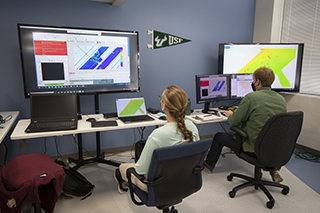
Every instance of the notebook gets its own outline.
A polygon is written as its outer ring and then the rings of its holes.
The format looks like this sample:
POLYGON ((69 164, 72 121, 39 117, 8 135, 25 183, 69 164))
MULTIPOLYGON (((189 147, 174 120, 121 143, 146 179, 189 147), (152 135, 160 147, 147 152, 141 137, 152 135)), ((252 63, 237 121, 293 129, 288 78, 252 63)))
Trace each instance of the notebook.
POLYGON ((116 106, 118 119, 125 123, 137 122, 146 121, 151 121, 155 119, 147 115, 146 105, 145 102, 144 98, 138 97, 140 98, 128 98, 116 99, 116 106))
POLYGON ((41 132, 49 131, 72 130, 77 129, 77 94, 55 94, 35 94, 30 96, 30 111, 31 121, 30 125, 26 128, 25 133, 41 132))

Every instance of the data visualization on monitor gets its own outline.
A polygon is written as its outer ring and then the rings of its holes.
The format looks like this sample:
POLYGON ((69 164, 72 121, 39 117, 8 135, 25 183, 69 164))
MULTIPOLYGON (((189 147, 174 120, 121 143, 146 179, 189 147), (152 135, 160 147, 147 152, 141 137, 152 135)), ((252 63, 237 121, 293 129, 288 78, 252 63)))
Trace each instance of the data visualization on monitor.
POLYGON ((280 91, 299 91, 303 53, 304 44, 277 43, 239 44, 233 43, 235 44, 219 44, 219 73, 224 74, 241 74, 252 73, 259 68, 264 67, 272 69, 275 75, 275 80, 271 87, 272 89, 280 91))
POLYGON ((251 85, 251 84, 253 81, 252 74, 230 74, 230 78, 231 94, 231 99, 240 99, 244 97, 247 94, 251 92, 253 92, 251 85))
POLYGON ((34 32, 32 34, 34 42, 36 71, 37 83, 38 87, 60 86, 71 85, 76 86, 102 84, 130 84, 130 78, 129 59, 126 57, 124 61, 123 55, 128 56, 129 42, 128 38, 124 37, 119 37, 92 35, 92 36, 87 35, 64 33, 56 34, 52 33, 34 32))
POLYGON ((203 76, 200 80, 200 101, 201 99, 203 103, 204 102, 211 99, 227 97, 228 96, 227 83, 227 77, 222 75, 212 75, 210 76, 203 76))

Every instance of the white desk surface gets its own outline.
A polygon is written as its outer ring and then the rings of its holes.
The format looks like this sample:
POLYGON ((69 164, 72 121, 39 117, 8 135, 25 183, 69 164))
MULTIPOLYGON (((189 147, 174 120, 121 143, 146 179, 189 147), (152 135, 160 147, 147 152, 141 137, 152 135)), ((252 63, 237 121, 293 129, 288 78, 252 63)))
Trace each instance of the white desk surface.
POLYGON ((8 121, 0 125, 0 126, 4 128, 0 128, 0 142, 1 144, 3 140, 13 124, 17 118, 19 114, 19 111, 10 111, 6 112, 0 112, 0 116, 1 114, 4 120, 7 116, 12 115, 12 118, 8 121))
POLYGON ((152 121, 138 122, 126 124, 119 120, 114 118, 104 119, 102 114, 93 114, 91 115, 83 115, 81 120, 78 121, 78 127, 76 130, 58 131, 53 131, 33 133, 25 133, 25 130, 30 123, 30 119, 19 120, 11 136, 11 140, 18 140, 35 138, 55 136, 69 135, 82 133, 86 133, 104 131, 116 130, 132 128, 149 126, 153 126, 162 125, 166 124, 166 121, 158 119, 157 115, 148 114, 156 119, 152 121), (116 120, 119 126, 101 127, 97 127, 91 128, 91 122, 87 122, 86 119, 89 118, 94 118, 98 121, 116 120))
MULTIPOLYGON (((196 124, 203 124, 219 122, 226 121, 228 120, 226 116, 220 115, 222 116, 218 119, 211 120, 205 121, 204 121, 194 118, 198 115, 203 115, 202 110, 201 109, 197 110, 193 110, 195 111, 189 115, 185 117, 190 120, 196 124)), ((225 110, 221 110, 215 109, 216 110, 219 112, 223 112, 225 110)))

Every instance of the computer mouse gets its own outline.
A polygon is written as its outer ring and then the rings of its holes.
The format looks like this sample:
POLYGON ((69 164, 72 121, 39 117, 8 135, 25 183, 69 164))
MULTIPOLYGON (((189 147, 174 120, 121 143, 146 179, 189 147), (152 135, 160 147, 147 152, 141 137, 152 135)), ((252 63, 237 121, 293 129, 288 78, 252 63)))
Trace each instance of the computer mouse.
POLYGON ((162 120, 167 120, 166 116, 160 116, 159 119, 162 120))
POLYGON ((95 122, 97 120, 94 118, 89 118, 85 121, 90 122, 95 122))

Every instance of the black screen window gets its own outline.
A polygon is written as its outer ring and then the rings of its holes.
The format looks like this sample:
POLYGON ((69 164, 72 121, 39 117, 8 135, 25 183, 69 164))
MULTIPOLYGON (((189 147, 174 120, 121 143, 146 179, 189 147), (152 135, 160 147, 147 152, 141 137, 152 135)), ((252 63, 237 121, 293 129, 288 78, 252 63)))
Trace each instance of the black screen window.
POLYGON ((65 80, 64 73, 64 67, 63 63, 41 63, 42 71, 43 80, 65 80))

